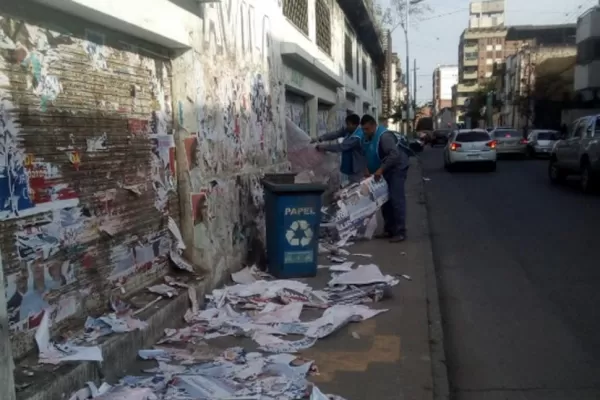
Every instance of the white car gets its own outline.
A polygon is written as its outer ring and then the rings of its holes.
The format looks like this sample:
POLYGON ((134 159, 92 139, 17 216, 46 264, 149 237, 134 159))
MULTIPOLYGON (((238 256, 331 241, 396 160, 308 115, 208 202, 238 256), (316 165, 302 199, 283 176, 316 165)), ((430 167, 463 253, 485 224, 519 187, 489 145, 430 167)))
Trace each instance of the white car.
POLYGON ((457 164, 482 164, 487 166, 491 172, 496 170, 497 153, 496 149, 497 143, 487 131, 483 129, 462 129, 452 133, 449 138, 448 143, 444 149, 444 165, 447 170, 452 170, 457 164))

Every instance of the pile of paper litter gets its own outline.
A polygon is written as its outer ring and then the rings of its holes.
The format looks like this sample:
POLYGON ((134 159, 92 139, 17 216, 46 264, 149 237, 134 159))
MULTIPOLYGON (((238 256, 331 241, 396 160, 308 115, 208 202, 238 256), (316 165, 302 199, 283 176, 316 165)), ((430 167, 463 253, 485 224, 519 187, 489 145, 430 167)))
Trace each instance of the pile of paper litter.
POLYGON ((167 329, 164 337, 155 348, 139 351, 139 358, 157 360, 158 367, 148 371, 152 376, 126 377, 116 386, 103 385, 100 389, 90 386, 72 395, 71 400, 94 398, 108 400, 125 399, 148 400, 198 400, 202 399, 275 400, 311 399, 316 400, 344 400, 337 396, 325 395, 306 379, 317 368, 312 361, 303 359, 293 354, 313 346, 315 342, 333 334, 346 324, 363 321, 388 310, 370 308, 366 304, 382 300, 384 291, 398 283, 398 279, 382 273, 376 265, 364 265, 353 268, 350 262, 342 269, 331 268, 332 277, 326 288, 318 291, 299 281, 270 279, 255 268, 247 268, 233 275, 234 282, 244 282, 214 290, 207 298, 206 308, 195 312, 189 309, 185 318, 189 325, 181 329, 167 329), (241 348, 231 348, 217 354, 206 341, 221 336, 229 335, 251 338, 259 351, 247 352, 241 348), (319 313, 311 319, 303 316, 303 312, 308 309, 319 313))

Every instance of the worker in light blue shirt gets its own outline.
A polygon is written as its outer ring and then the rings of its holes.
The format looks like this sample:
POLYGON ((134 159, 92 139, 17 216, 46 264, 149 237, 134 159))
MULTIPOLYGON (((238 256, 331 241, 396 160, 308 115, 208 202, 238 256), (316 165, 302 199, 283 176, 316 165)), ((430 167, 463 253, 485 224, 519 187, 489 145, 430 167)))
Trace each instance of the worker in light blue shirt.
POLYGON ((364 153, 362 144, 363 138, 363 133, 360 124, 360 118, 357 114, 353 114, 346 117, 346 126, 337 131, 326 133, 317 138, 318 142, 337 140, 343 138, 342 142, 337 142, 326 144, 319 143, 316 147, 318 151, 337 152, 341 153, 341 160, 340 171, 347 176, 351 184, 359 182, 364 178, 367 171, 366 159, 364 153))
POLYGON ((360 121, 364 136, 363 145, 369 171, 378 182, 383 176, 388 186, 389 199, 382 207, 382 214, 385 226, 383 235, 377 236, 389 238, 392 243, 404 241, 406 236, 406 206, 405 183, 410 162, 408 153, 404 149, 399 137, 394 132, 390 131, 383 125, 378 125, 375 119, 369 115, 364 115, 360 121))

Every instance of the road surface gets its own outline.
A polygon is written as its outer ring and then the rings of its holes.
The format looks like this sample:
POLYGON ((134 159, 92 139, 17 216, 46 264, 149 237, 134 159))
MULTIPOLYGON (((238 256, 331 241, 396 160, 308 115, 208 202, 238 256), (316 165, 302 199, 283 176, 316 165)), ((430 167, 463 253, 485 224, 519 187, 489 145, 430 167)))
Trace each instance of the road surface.
POLYGON ((469 171, 450 173, 444 171, 441 149, 428 149, 422 155, 425 173, 431 180, 426 183, 429 212, 444 324, 449 376, 454 399, 463 400, 575 400, 600 399, 600 196, 587 197, 579 193, 575 182, 563 187, 550 186, 547 176, 547 161, 499 160, 496 173, 469 171))

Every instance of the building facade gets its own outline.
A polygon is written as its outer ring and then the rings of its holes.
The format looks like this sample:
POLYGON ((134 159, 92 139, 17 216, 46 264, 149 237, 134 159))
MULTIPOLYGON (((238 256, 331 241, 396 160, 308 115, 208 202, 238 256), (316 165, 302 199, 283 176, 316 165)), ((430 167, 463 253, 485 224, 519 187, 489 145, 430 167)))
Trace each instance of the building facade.
POLYGON ((486 82, 492 77, 494 69, 494 64, 502 63, 505 56, 505 46, 506 28, 503 26, 496 27, 468 29, 463 32, 460 38, 458 53, 459 51, 458 82, 455 102, 458 107, 463 107, 467 99, 475 92, 479 90, 481 84, 486 82))
POLYGON ((184 0, 124 1, 69 0, 58 2, 19 2, 11 0, 0 3, 0 241, 0 265, 5 278, 14 358, 19 358, 32 348, 34 331, 45 312, 52 310, 53 332, 91 315, 103 313, 111 300, 143 288, 168 273, 178 248, 185 247, 183 256, 211 287, 225 280, 232 269, 253 261, 249 258, 264 241, 264 216, 261 179, 264 174, 288 171, 285 121, 288 116, 312 134, 340 127, 347 111, 378 113, 377 67, 384 57, 377 30, 365 1, 223 0, 211 3, 184 0), (178 226, 185 245, 179 244, 172 227, 178 226))
POLYGON ((435 114, 443 109, 452 107, 452 87, 458 83, 458 66, 454 65, 446 65, 442 66, 439 66, 434 69, 432 81, 433 93, 433 108, 435 114))
POLYGON ((481 1, 471 1, 469 9, 469 29, 486 28, 501 26, 505 24, 505 0, 485 0, 481 1))
POLYGON ((575 71, 574 90, 580 95, 581 99, 584 103, 592 103, 597 100, 600 93, 600 55, 597 50, 600 45, 600 6, 595 6, 587 11, 578 18, 576 29, 577 61, 575 71))
POLYGON ((498 125, 511 126, 517 129, 529 129, 533 127, 551 129, 559 129, 561 125, 561 114, 566 98, 570 101, 576 55, 576 47, 572 45, 542 46, 535 47, 525 44, 520 50, 506 58, 503 81, 504 92, 501 96, 503 103, 498 125))
POLYGON ((364 0, 341 1, 323 0, 283 0, 283 11, 281 44, 285 87, 285 104, 286 114, 294 123, 313 136, 341 127, 347 113, 370 113, 376 116, 381 111, 378 98, 381 94, 380 80, 384 61, 383 40, 375 21, 372 5, 364 0))

